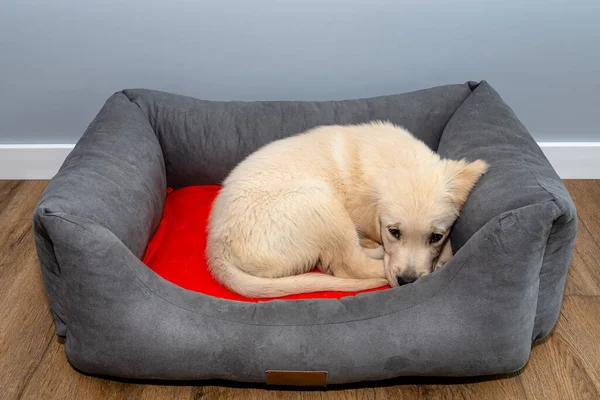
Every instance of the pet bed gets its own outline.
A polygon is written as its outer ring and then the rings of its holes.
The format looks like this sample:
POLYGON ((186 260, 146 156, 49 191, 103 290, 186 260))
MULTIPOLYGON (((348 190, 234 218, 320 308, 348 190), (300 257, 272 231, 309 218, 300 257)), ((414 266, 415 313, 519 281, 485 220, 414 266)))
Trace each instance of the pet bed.
MULTIPOLYGON (((508 106, 486 81, 441 86, 404 94, 356 100, 313 102, 214 102, 149 90, 126 90, 111 95, 42 195, 33 217, 37 251, 58 336, 62 337, 68 361, 81 372, 122 378, 192 380, 219 378, 238 381, 299 384, 334 384, 414 375, 457 376, 493 375, 517 371, 527 363, 532 343, 548 335, 557 321, 577 228, 577 215, 571 197, 533 139, 508 106), (268 142, 306 130, 317 125, 361 123, 373 120, 387 120, 405 127, 446 158, 484 159, 492 166, 472 192, 450 235, 455 255, 443 268, 406 286, 335 298, 317 298, 297 300, 239 301, 186 289, 160 276, 144 263, 158 235, 168 190, 219 185, 230 170, 247 155, 268 142)), ((175 261, 167 270, 180 267, 175 261)))

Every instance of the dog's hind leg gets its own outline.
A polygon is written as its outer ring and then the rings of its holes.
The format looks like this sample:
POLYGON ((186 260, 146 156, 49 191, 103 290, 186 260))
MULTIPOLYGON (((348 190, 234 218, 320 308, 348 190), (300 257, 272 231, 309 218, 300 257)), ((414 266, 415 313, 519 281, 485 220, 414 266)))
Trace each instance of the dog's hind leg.
POLYGON ((284 258, 287 264, 298 265, 317 259, 319 269, 326 273, 345 278, 376 279, 385 279, 383 261, 369 258, 360 245, 358 233, 350 215, 325 182, 317 180, 303 180, 286 187, 278 193, 277 202, 272 204, 262 204, 260 209, 265 208, 265 218, 272 221, 270 231, 276 231, 277 235, 265 231, 265 238, 261 246, 253 245, 255 250, 260 247, 262 253, 278 254, 282 260, 276 264, 282 265, 284 258))
MULTIPOLYGON (((207 242, 207 254, 213 275, 223 284, 235 292, 251 297, 275 297, 291 294, 318 291, 359 291, 384 286, 388 281, 379 274, 372 274, 373 279, 346 279, 356 275, 338 267, 338 259, 351 259, 348 253, 348 234, 341 228, 351 222, 349 217, 326 183, 318 180, 304 180, 261 191, 256 191, 228 206, 238 213, 229 213, 231 219, 211 220, 212 227, 218 224, 207 242), (315 265, 334 276, 308 273, 315 265), (248 200, 253 201, 252 207, 248 207, 248 200)), ((364 259, 369 259, 359 248, 357 234, 354 229, 354 246, 364 259)))

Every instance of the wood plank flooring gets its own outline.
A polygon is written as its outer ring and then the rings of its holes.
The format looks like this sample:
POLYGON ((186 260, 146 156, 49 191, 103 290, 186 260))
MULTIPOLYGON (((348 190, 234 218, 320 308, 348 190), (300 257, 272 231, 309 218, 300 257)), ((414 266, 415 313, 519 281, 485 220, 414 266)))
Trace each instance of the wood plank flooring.
POLYGON ((262 387, 233 384, 195 386, 140 384, 89 377, 75 371, 67 362, 62 345, 55 338, 53 324, 43 289, 40 270, 34 249, 31 222, 32 211, 47 183, 43 181, 0 181, 0 399, 216 399, 296 400, 329 399, 343 400, 406 399, 600 399, 600 211, 600 180, 571 180, 565 182, 578 208, 580 226, 576 248, 565 291, 565 299, 556 329, 548 339, 533 348, 529 363, 520 373, 503 379, 489 380, 457 380, 401 379, 383 384, 375 383, 318 391, 271 390, 262 387))

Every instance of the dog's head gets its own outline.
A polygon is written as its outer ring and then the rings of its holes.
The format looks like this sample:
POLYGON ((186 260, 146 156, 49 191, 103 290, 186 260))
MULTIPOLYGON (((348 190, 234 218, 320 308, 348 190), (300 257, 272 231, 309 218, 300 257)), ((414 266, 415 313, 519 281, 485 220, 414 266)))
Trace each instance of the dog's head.
POLYGON ((488 164, 481 160, 469 163, 463 160, 457 161, 444 159, 427 164, 410 168, 395 175, 394 182, 389 186, 390 181, 386 179, 386 188, 381 188, 377 211, 385 255, 384 262, 386 276, 391 286, 397 286, 414 281, 420 277, 433 272, 433 265, 440 253, 448 237, 450 229, 458 216, 471 191, 479 179, 488 170, 488 164))

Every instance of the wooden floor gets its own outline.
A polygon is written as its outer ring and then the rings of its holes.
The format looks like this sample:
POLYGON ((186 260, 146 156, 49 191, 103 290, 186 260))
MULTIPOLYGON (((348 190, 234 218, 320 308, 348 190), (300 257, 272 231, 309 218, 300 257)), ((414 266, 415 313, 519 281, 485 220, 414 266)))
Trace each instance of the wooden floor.
POLYGON ((506 379, 488 381, 422 380, 400 380, 389 383, 324 391, 284 391, 266 390, 260 387, 220 386, 167 386, 126 383, 85 376, 75 371, 67 362, 62 346, 55 338, 53 324, 43 290, 39 265, 34 251, 31 224, 32 211, 46 184, 42 181, 0 181, 0 398, 49 399, 143 399, 162 398, 185 399, 377 399, 391 398, 398 399, 600 399, 600 212, 600 181, 565 181, 577 206, 580 219, 580 227, 573 261, 566 287, 566 295, 557 327, 548 340, 533 348, 529 364, 517 375, 506 379))

